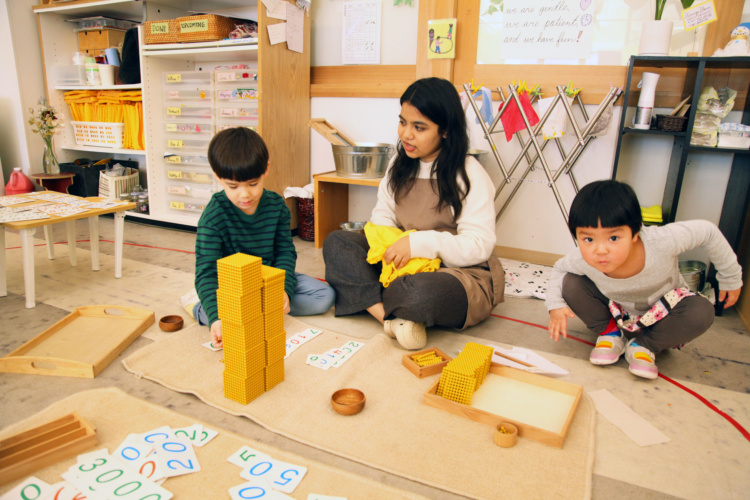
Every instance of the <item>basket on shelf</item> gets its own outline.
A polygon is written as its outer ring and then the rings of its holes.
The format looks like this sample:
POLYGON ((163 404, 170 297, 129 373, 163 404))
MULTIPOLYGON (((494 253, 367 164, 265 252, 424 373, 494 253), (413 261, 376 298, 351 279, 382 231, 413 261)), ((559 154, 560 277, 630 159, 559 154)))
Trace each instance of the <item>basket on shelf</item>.
POLYGON ((660 115, 656 115, 656 126, 657 130, 672 132, 681 132, 686 130, 688 118, 684 116, 660 115))
POLYGON ((86 122, 72 121, 76 144, 81 145, 96 146, 112 148, 122 148, 124 136, 124 123, 110 122, 86 122))
POLYGON ((149 21, 146 22, 143 29, 144 33, 144 44, 151 44, 178 43, 179 24, 177 19, 169 19, 171 20, 149 21))
POLYGON ((178 27, 178 42, 190 42, 215 41, 228 38, 230 33, 235 27, 236 22, 230 18, 213 14, 202 14, 191 16, 181 17, 177 19, 178 27))
POLYGON ((126 175, 114 177, 106 175, 104 171, 100 172, 99 183, 99 197, 111 199, 119 199, 120 194, 130 192, 133 188, 139 184, 139 173, 138 169, 126 168, 126 175))

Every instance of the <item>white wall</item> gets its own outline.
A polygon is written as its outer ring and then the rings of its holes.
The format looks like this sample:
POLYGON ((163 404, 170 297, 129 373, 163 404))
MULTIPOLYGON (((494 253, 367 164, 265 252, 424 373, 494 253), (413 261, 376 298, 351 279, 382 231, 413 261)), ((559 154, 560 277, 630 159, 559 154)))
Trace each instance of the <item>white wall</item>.
MULTIPOLYGON (((497 224, 498 245, 561 255, 575 247, 551 188, 540 182, 524 182, 497 224)), ((398 99, 352 98, 312 98, 311 103, 311 116, 324 118, 359 141, 396 143, 397 134, 398 99)), ((718 223, 731 164, 732 155, 694 154, 689 158, 677 213, 677 220, 700 218, 718 223)), ((638 194, 642 206, 661 204, 670 155, 671 138, 638 136, 635 143, 627 136, 617 177, 633 186, 638 194)), ((312 65, 340 65, 341 34, 340 30, 341 2, 337 0, 317 3, 312 10, 312 65)), ((593 181, 611 177, 621 108, 616 106, 609 133, 592 141, 574 167, 573 172, 579 187, 593 181)), ((353 186, 350 190, 350 220, 367 220, 375 203, 376 188, 353 186)), ((311 170, 313 174, 335 169, 330 144, 317 133, 311 131, 311 170)), ((503 133, 493 137, 506 167, 511 166, 517 155, 518 147, 515 142, 506 143, 503 133)), ((468 115, 472 130, 472 147, 489 150, 488 144, 470 109, 468 115)), ((405 48, 384 44, 381 64, 414 64, 407 62, 390 63, 386 61, 404 59, 405 48)), ((576 192, 569 180, 562 176, 556 183, 567 210, 576 192)), ((401 31, 416 33, 416 7, 400 20, 414 23, 408 29, 388 30, 389 34, 401 31)), ((554 170, 562 161, 551 143, 544 152, 554 170)), ((498 186, 501 176, 496 164, 492 158, 488 170, 498 186)), ((542 181, 546 179, 542 168, 537 168, 529 174, 528 179, 542 181)), ((498 209, 517 181, 505 188, 497 204, 498 209)), ((572 134, 568 134, 563 141, 568 152, 571 148, 572 134)), ((587 107, 588 116, 593 115, 596 105, 587 107)), ((519 178, 525 167, 523 163, 514 176, 519 178)), ((388 4, 392 3, 383 0, 384 22, 388 4)), ((738 121, 738 114, 725 120, 738 121)), ((576 68, 571 67, 571 80, 576 68)))
POLYGON ((38 4, 38 0, 0 0, 0 47, 0 65, 3 69, 4 78, 0 78, 0 123, 0 157, 6 182, 14 168, 21 167, 26 174, 40 172, 44 146, 42 139, 36 134, 31 133, 30 127, 26 122, 29 107, 35 106, 39 98, 45 95, 45 89, 36 16, 32 11, 32 6, 38 4))

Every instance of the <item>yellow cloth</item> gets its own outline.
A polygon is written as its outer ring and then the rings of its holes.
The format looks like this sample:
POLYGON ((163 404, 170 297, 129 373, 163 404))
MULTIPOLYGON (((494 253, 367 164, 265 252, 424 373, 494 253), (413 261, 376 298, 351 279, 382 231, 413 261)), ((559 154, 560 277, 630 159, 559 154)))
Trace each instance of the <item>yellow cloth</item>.
MULTIPOLYGON (((375 225, 369 222, 365 226, 364 230, 370 248, 368 252, 367 259, 368 263, 375 264, 383 260, 384 254, 388 247, 415 230, 404 232, 399 229, 394 227, 375 225)), ((402 269, 397 269, 393 263, 383 264, 380 280, 384 287, 388 287, 392 281, 401 276, 414 274, 420 272, 434 272, 440 268, 441 262, 439 258, 431 259, 420 257, 413 257, 402 269)))

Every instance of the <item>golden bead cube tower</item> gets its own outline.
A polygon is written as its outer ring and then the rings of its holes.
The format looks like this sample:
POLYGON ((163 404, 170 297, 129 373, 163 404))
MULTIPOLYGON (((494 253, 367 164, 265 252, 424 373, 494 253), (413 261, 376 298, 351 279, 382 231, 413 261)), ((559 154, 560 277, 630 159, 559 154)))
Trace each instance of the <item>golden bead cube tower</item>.
POLYGON ((222 322, 222 336, 225 369, 223 375, 225 397, 243 404, 248 403, 284 380, 284 358, 286 351, 286 334, 284 330, 284 294, 285 270, 262 265, 262 258, 240 253, 217 260, 217 268, 219 287, 217 291, 217 302, 219 318, 222 322))
POLYGON ((444 367, 438 384, 437 395, 462 404, 470 405, 474 393, 479 387, 489 372, 494 348, 472 342, 468 342, 458 356, 452 360, 444 367))

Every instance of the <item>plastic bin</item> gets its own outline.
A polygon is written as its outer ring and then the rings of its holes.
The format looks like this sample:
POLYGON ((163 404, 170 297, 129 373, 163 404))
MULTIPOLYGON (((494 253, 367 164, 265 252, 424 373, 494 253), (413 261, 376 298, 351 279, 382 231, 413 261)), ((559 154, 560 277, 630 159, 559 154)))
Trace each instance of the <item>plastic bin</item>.
POLYGON ((205 184, 213 185, 214 181, 214 177, 213 173, 210 169, 178 167, 174 166, 167 166, 167 178, 171 181, 179 181, 207 185, 205 184))
POLYGON ((166 86, 170 86, 189 83, 193 84, 197 84, 210 87, 213 81, 213 71, 172 71, 163 73, 164 82, 166 86))
POLYGON ((210 165, 208 161, 208 157, 204 154, 171 154, 165 157, 165 162, 167 167, 184 165, 189 166, 203 166, 210 170, 210 165))
POLYGON ((107 175, 103 172, 100 172, 99 191, 99 196, 105 198, 119 200, 122 193, 130 192, 133 188, 139 184, 139 171, 129 167, 125 176, 112 177, 107 175))
POLYGON ((259 97, 258 85, 239 86, 235 85, 228 88, 217 88, 215 91, 216 100, 218 103, 233 102, 246 102, 250 100, 257 100, 259 97))
POLYGON ((169 134, 166 135, 165 142, 165 146, 168 152, 178 153, 181 152, 201 152, 206 154, 211 137, 207 135, 203 136, 184 136, 169 134))
POLYGON ((214 110, 211 102, 204 103, 196 102, 177 102, 173 103, 168 103, 165 107, 165 116, 166 120, 173 120, 177 118, 202 119, 211 119, 213 115, 214 110))
POLYGON ((257 76, 258 70, 256 65, 255 67, 240 69, 217 69, 214 71, 215 81, 217 85, 224 84, 231 84, 239 82, 257 82, 257 76))
POLYGON ((216 118, 244 118, 257 120, 259 116, 259 108, 257 100, 252 100, 241 103, 217 103, 216 110, 216 118))
POLYGON ((164 89, 164 98, 166 102, 177 101, 213 101, 213 89, 209 86, 185 86, 178 88, 170 86, 164 89))

